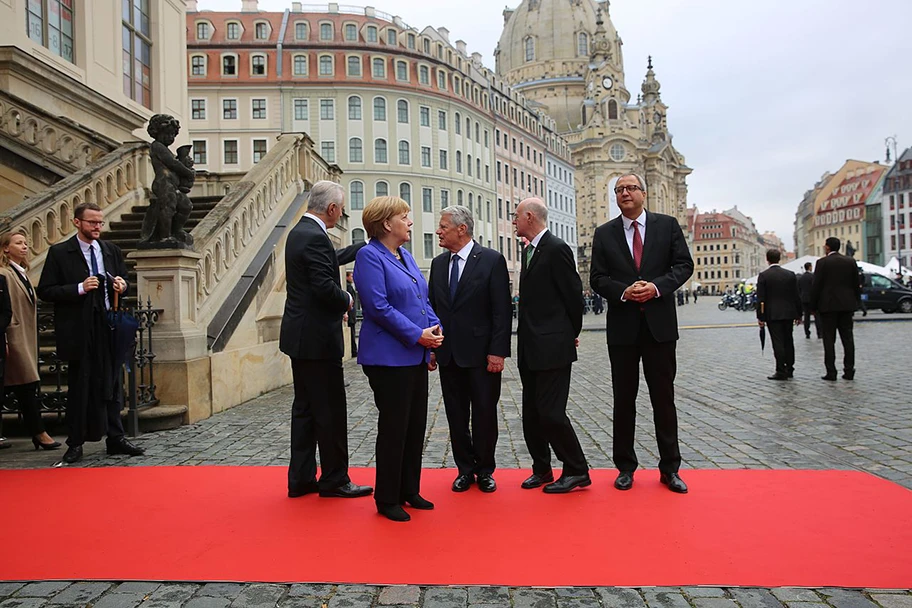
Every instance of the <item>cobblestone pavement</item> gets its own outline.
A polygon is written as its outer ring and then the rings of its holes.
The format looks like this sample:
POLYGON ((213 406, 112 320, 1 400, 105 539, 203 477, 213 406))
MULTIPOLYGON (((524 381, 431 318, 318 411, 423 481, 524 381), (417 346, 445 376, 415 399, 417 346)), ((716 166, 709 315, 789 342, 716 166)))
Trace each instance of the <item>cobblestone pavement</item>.
MULTIPOLYGON (((912 401, 908 392, 909 347, 912 329, 907 317, 873 312, 856 325, 857 373, 855 381, 823 382, 822 342, 796 331, 796 375, 791 382, 766 381, 774 366, 770 344, 762 355, 752 314, 716 310, 716 299, 706 298, 678 310, 682 332, 678 348, 677 394, 684 479, 688 468, 854 469, 870 472, 912 489, 912 401)), ((588 588, 556 589, 449 587, 441 588, 302 585, 56 582, 0 583, 0 608, 52 606, 187 608, 241 606, 322 607, 334 608, 403 605, 430 608, 511 606, 568 608, 641 606, 670 608, 777 607, 855 607, 912 608, 912 592, 905 590, 685 588, 588 588)), ((291 388, 284 387, 199 423, 136 439, 148 452, 143 458, 105 457, 102 443, 87 444, 83 466, 225 465, 287 465, 291 388)), ((591 466, 611 469, 611 384, 602 317, 587 315, 580 345, 580 361, 575 364, 568 411, 591 466)), ((355 362, 345 363, 348 388, 351 464, 356 467, 373 466, 376 415, 367 381, 355 362)), ((514 360, 507 360, 501 404, 498 467, 527 469, 531 463, 523 443, 520 416, 521 386, 514 360)), ((424 467, 453 467, 440 388, 432 375, 424 467)), ((657 458, 646 384, 641 382, 636 448, 644 467, 654 468, 657 458)), ((0 452, 0 467, 37 468, 51 466, 61 454, 31 451, 27 438, 13 438, 14 448, 0 452)))

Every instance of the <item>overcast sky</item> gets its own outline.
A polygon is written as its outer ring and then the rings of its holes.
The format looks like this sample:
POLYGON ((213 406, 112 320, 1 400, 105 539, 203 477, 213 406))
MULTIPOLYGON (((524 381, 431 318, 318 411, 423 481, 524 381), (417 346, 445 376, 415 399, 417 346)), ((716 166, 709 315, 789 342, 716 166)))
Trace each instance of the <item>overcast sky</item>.
MULTIPOLYGON (((847 158, 884 162, 884 137, 896 134, 900 151, 912 144, 912 69, 908 63, 912 50, 912 0, 612 0, 610 16, 623 41, 627 88, 636 96, 646 70, 647 57, 651 53, 663 100, 669 105, 668 123, 677 149, 694 171, 689 178, 688 202, 703 211, 722 210, 735 205, 754 220, 759 231, 774 230, 791 248, 794 214, 804 194, 825 171, 836 171, 847 158)), ((501 34, 503 4, 486 0, 375 0, 366 4, 399 17, 415 28, 446 26, 452 40, 466 40, 469 52, 482 52, 485 64, 493 68, 493 51, 501 34)), ((199 0, 200 10, 240 10, 240 0, 199 0)), ((290 0, 259 0, 260 10, 280 11, 291 7, 290 0)))

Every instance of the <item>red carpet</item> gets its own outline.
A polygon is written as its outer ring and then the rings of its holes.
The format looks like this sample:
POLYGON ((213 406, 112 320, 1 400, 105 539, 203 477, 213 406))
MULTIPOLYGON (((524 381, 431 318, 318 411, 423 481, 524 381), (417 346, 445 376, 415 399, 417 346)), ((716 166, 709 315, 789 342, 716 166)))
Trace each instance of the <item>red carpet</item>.
MULTIPOLYGON (((124 468, 0 471, 0 521, 4 522, 0 580, 122 580, 316 582, 392 584, 548 586, 677 586, 681 585, 912 588, 912 491, 865 473, 832 471, 703 470, 683 472, 692 492, 685 496, 673 494, 658 483, 656 471, 639 471, 631 492, 613 490, 614 471, 593 471, 594 485, 566 496, 519 489, 527 470, 498 470, 498 492, 485 496, 474 487, 463 495, 450 492, 453 470, 425 470, 422 494, 438 504, 433 512, 412 511, 411 523, 394 523, 377 516, 372 499, 286 498, 284 467, 141 467, 124 468), (122 541, 108 542, 113 527, 122 541)), ((373 483, 373 470, 352 470, 355 482, 373 483)))

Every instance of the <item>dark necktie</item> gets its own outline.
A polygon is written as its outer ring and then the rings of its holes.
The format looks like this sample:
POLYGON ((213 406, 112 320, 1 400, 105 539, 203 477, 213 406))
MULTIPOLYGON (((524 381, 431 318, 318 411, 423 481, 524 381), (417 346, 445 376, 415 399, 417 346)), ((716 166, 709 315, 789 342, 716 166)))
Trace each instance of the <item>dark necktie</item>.
POLYGON ((449 288, 451 303, 455 302, 455 297, 458 285, 459 277, 459 266, 458 268, 459 257, 456 253, 451 256, 451 270, 449 284, 449 288))
POLYGON ((97 259, 95 255, 94 246, 93 244, 89 246, 90 260, 90 268, 92 276, 96 276, 99 274, 98 271, 97 259))
POLYGON ((527 266, 527 269, 531 262, 532 258, 534 254, 535 247, 531 244, 527 247, 526 252, 526 268, 527 266))
POLYGON ((632 244, 633 256, 636 268, 640 270, 643 252, 643 242, 640 234, 638 221, 634 221, 631 225, 634 231, 632 244))

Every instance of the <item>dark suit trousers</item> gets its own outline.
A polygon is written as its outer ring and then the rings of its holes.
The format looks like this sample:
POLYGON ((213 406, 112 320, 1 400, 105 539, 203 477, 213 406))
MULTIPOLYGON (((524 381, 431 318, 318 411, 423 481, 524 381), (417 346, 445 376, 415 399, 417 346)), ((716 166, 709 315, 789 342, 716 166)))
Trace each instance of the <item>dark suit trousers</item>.
POLYGON ((822 329, 819 314, 812 314, 811 307, 809 302, 802 302, 803 320, 804 331, 806 336, 810 338, 811 332, 810 330, 811 320, 812 315, 817 337, 822 337, 822 329))
POLYGON ((489 373, 486 366, 463 368, 453 362, 439 367, 441 385, 449 427, 454 460, 460 474, 491 475, 495 469, 495 450, 498 436, 497 413, 497 404, 500 397, 502 373, 489 373), (471 434, 469 429, 471 420, 471 434))
POLYGON ((6 389, 13 393, 18 403, 19 410, 22 414, 24 423, 30 436, 34 437, 43 433, 45 429, 40 411, 40 404, 38 396, 39 381, 31 383, 11 386, 6 389))
POLYGON ((774 354, 776 361, 776 372, 780 374, 788 374, 794 371, 795 353, 793 335, 793 322, 789 320, 781 320, 777 321, 770 321, 766 323, 772 344, 774 354))
POLYGON ((346 398, 342 364, 341 360, 308 360, 291 358, 295 396, 292 408, 291 441, 291 455, 288 473, 288 491, 300 491, 316 481, 316 450, 319 445, 321 472, 319 483, 320 490, 332 490, 349 482, 348 468, 347 421, 346 398))
MULTIPOLYGON (((101 381, 91 369, 88 375, 89 386, 84 388, 83 371, 84 365, 94 365, 91 360, 85 362, 75 360, 68 362, 67 380, 68 390, 66 409, 66 418, 68 429, 67 446, 82 446, 86 440, 98 440, 94 435, 101 429, 106 429, 107 438, 112 439, 123 437, 125 433, 121 416, 122 404, 120 399, 102 399, 101 381), (88 398, 83 401, 84 389, 88 398), (102 407, 98 408, 95 404, 102 403, 102 407), (87 431, 90 436, 86 436, 87 431)), ((116 379, 115 395, 122 394, 122 380, 116 379)))
POLYGON ((572 365, 567 365, 556 369, 533 371, 520 363, 519 370, 523 389, 522 400, 523 431, 526 444, 533 461, 533 473, 544 474, 551 472, 551 454, 549 443, 557 457, 563 464, 563 475, 582 475, 588 473, 588 466, 579 441, 566 413, 566 408, 568 400, 572 365))
POLYGON ((833 376, 837 375, 835 346, 836 336, 838 332, 844 351, 844 373, 853 375, 855 370, 855 352, 853 332, 853 311, 818 313, 821 319, 824 347, 824 360, 827 374, 833 376))
POLYGON ((375 500, 378 504, 397 505, 404 499, 420 493, 420 482, 423 448, 427 421, 428 399, 428 371, 425 363, 413 366, 397 367, 375 366, 362 366, 368 378, 379 413, 376 447, 376 469, 375 500))
MULTIPOLYGON (((351 356, 356 358, 358 351, 358 347, 356 331, 356 324, 349 323, 348 325, 350 333, 350 340, 351 356)), ((350 310, 348 314, 352 315, 356 314, 350 310)))
POLYGON ((613 460, 618 470, 624 472, 634 472, 638 465, 634 444, 636 413, 636 402, 639 386, 639 368, 641 358, 652 405, 655 429, 660 457, 659 470, 664 473, 674 473, 679 470, 681 459, 678 440, 676 407, 674 401, 674 381, 676 374, 676 341, 656 342, 644 317, 642 314, 637 343, 632 345, 609 345, 614 404, 613 435, 613 460))

